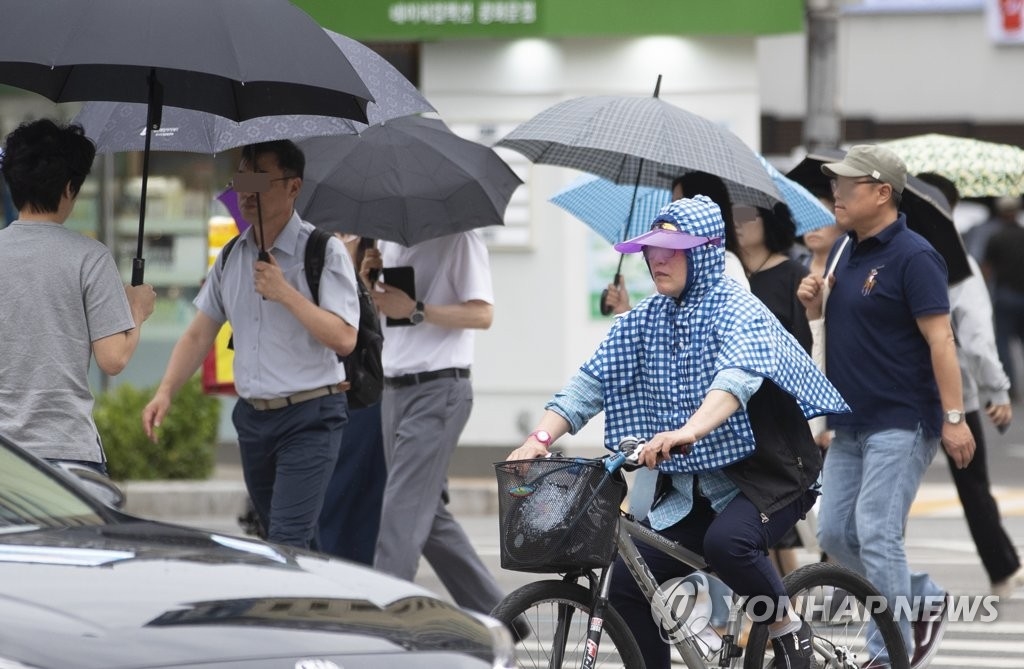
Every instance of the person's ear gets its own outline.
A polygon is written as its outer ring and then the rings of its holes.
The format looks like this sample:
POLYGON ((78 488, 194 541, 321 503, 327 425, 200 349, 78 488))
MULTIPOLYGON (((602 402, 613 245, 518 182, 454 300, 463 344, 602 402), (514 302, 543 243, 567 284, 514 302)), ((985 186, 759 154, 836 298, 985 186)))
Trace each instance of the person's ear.
POLYGON ((296 198, 301 190, 302 182, 303 181, 301 177, 296 177, 289 180, 289 194, 292 198, 296 198))

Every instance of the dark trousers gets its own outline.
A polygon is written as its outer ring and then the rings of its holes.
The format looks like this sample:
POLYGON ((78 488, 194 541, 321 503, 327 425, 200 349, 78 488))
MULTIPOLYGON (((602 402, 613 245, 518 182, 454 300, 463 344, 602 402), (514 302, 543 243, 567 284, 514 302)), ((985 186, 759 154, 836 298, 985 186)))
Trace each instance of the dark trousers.
POLYGON ((238 435, 243 474, 249 494, 261 523, 266 528, 269 541, 304 548, 315 548, 314 537, 326 487, 337 458, 347 418, 347 400, 344 394, 334 394, 275 410, 257 411, 246 400, 239 399, 231 415, 238 435))
POLYGON ((372 566, 380 522, 380 514, 387 477, 387 470, 383 448, 381 418, 381 405, 378 403, 366 408, 350 410, 348 424, 345 429, 338 458, 328 485, 319 520, 319 549, 326 553, 372 566))
POLYGON ((1020 568, 1021 564, 1013 543, 1004 529, 997 504, 991 492, 987 465, 984 434, 979 410, 966 413, 965 420, 975 439, 976 449, 973 460, 965 469, 958 469, 950 457, 945 455, 961 502, 971 535, 989 579, 993 583, 1004 580, 1020 568))
MULTIPOLYGON (((816 494, 809 492, 802 497, 771 515, 767 523, 762 523, 758 510, 742 493, 735 497, 720 514, 715 514, 706 498, 697 496, 691 511, 684 519, 659 533, 702 555, 719 578, 737 594, 750 597, 766 596, 776 600, 786 594, 783 584, 766 551, 813 505, 816 494)), ((610 599, 611 603, 627 622, 641 649, 648 669, 669 669, 671 649, 652 615, 650 602, 645 598, 619 556, 613 571, 610 599)), ((637 541, 638 548, 656 580, 661 583, 673 578, 683 577, 693 572, 688 566, 637 541)))
POLYGON ((1015 338, 1024 344, 1024 295, 1012 289, 997 285, 993 297, 994 331, 998 355, 1011 382, 1011 396, 1017 396, 1020 370, 1017 369, 1016 358, 1012 355, 1011 343, 1015 338))

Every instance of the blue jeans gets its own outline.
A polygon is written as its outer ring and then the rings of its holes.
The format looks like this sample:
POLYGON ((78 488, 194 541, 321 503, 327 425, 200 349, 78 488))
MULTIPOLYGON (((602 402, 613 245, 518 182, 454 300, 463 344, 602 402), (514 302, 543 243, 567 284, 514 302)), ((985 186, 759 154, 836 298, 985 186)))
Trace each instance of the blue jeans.
POLYGON ((304 548, 316 548, 314 538, 326 488, 337 460, 344 427, 347 421, 347 400, 345 394, 334 394, 276 410, 258 411, 243 399, 238 399, 231 417, 237 431, 244 479, 255 510, 271 542, 304 548))
MULTIPOLYGON (((942 592, 925 574, 915 579, 913 586, 904 546, 904 528, 923 475, 938 450, 939 437, 926 437, 920 427, 916 430, 894 429, 874 431, 856 431, 837 429, 824 464, 818 535, 821 548, 843 565, 865 576, 893 606, 897 598, 942 592)), ((900 615, 898 621, 909 655, 913 650, 913 636, 909 617, 900 615)), ((877 634, 872 634, 868 644, 869 652, 883 661, 888 661, 877 634)))

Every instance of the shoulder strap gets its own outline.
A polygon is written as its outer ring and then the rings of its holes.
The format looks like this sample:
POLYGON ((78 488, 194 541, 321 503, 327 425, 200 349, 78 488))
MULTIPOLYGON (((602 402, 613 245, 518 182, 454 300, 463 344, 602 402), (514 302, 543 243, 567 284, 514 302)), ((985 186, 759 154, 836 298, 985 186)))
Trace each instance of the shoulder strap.
POLYGON ((315 227, 307 241, 305 249, 304 267, 307 283, 310 289, 313 302, 319 306, 319 286, 325 263, 327 245, 333 234, 315 227))
POLYGON ((234 246, 241 235, 237 235, 229 240, 223 247, 220 253, 220 265, 222 271, 229 255, 234 246))
POLYGON ((826 278, 834 273, 835 270, 841 256, 850 239, 848 234, 844 234, 842 240, 834 254, 828 267, 825 274, 826 278))

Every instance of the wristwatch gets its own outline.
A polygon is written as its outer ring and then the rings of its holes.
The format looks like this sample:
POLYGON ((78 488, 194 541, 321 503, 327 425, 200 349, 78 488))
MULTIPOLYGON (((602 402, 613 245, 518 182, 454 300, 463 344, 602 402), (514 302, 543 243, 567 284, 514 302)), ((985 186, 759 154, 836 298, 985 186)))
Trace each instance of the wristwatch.
POLYGON ((550 446, 553 440, 552 435, 548 432, 541 429, 537 429, 528 436, 533 438, 546 447, 550 446))
POLYGON ((950 410, 945 413, 945 422, 955 425, 960 424, 964 419, 964 412, 961 410, 950 410))
POLYGON ((425 320, 425 304, 421 301, 417 301, 413 312, 409 317, 409 319, 413 325, 417 325, 421 323, 425 320))

